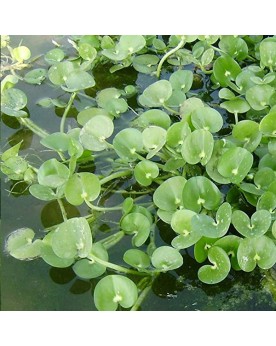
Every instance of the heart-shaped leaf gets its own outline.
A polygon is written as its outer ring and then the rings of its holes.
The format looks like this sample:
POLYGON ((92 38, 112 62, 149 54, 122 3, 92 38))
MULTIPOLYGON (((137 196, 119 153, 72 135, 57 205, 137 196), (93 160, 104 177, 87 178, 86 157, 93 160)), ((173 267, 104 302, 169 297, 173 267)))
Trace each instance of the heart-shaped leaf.
POLYGON ((46 161, 40 166, 40 167, 37 173, 37 175, 38 181, 40 185, 47 186, 51 188, 56 188, 62 185, 68 180, 70 173, 68 167, 63 164, 59 162, 55 159, 51 159, 46 161))
POLYGON ((235 270, 241 270, 240 265, 239 267, 237 256, 237 252, 239 245, 242 240, 243 239, 239 237, 234 235, 228 235, 218 240, 214 243, 214 246, 217 246, 223 249, 227 254, 230 258, 232 268, 235 270))
POLYGON ((142 133, 143 144, 146 150, 148 151, 147 158, 148 159, 152 158, 156 153, 162 149, 166 142, 166 130, 161 127, 155 126, 150 126, 145 129, 142 133))
POLYGON ((241 71, 241 69, 239 65, 231 56, 226 55, 222 56, 221 56, 215 60, 213 68, 215 79, 219 82, 222 87, 227 87, 231 81, 232 80, 234 80, 241 71))
POLYGON ((223 153, 218 163, 218 172, 223 176, 229 179, 232 183, 237 184, 241 182, 245 178, 253 164, 253 157, 251 153, 247 150, 243 148, 238 147, 234 147, 229 149, 223 153))
POLYGON ((132 212, 123 217, 122 221, 121 222, 121 227, 123 231, 127 234, 134 234, 133 240, 132 241, 134 246, 140 247, 140 246, 144 244, 148 237, 150 233, 151 223, 147 217, 141 213, 137 212, 132 212))
POLYGON ((86 279, 92 279, 100 276, 105 273, 106 269, 107 268, 103 265, 98 263, 93 259, 93 255, 100 259, 104 261, 108 261, 108 255, 107 251, 104 246, 100 243, 95 243, 92 247, 91 254, 87 256, 89 257, 78 260, 73 266, 73 269, 76 275, 77 275, 81 278, 86 279))
POLYGON ((150 259, 148 255, 144 252, 138 249, 128 249, 124 254, 123 259, 125 262, 138 270, 142 270, 148 268, 150 265, 150 259))
POLYGON ((139 97, 139 101, 143 106, 150 107, 159 107, 163 105, 170 97, 172 94, 172 87, 170 82, 166 80, 161 80, 154 83, 149 86, 144 90, 142 95, 139 97))
POLYGON ((122 130, 114 137, 113 142, 114 149, 118 155, 120 157, 125 160, 130 161, 134 161, 138 158, 137 157, 136 153, 142 151, 143 147, 143 139, 142 134, 139 130, 132 128, 127 128, 122 130))
POLYGON ((228 54, 232 57, 235 58, 240 61, 245 59, 247 57, 248 53, 248 48, 246 42, 240 37, 229 35, 226 35, 222 36, 219 42, 219 46, 221 50, 228 54))
POLYGON ((196 243, 202 236, 202 235, 198 229, 192 229, 191 222, 193 216, 197 214, 190 210, 181 209, 175 212, 172 217, 171 222, 171 226, 174 231, 180 235, 173 239, 171 243, 173 247, 179 250, 182 249, 187 248, 196 243))
POLYGON ((255 85, 246 91, 246 99, 247 101, 254 110, 264 110, 270 103, 270 99, 274 92, 274 88, 269 85, 255 85))
POLYGON ((266 191, 266 192, 262 194, 260 198, 258 200, 256 208, 258 210, 265 210, 272 214, 274 214, 276 210, 276 194, 271 191, 266 191))
POLYGON ((199 162, 203 165, 206 165, 210 159, 212 154, 214 144, 214 140, 212 134, 208 131, 203 129, 199 129, 194 131, 190 134, 184 139, 182 148, 181 153, 185 161, 191 164, 195 164, 199 162))
POLYGON ((55 232, 51 231, 44 237, 42 241, 41 254, 41 258, 52 267, 61 268, 65 268, 70 266, 75 262, 75 258, 62 258, 56 255, 53 250, 52 247, 52 238, 54 233, 55 232))
POLYGON ((12 49, 11 53, 14 59, 21 63, 22 62, 29 59, 31 56, 31 52, 28 47, 24 46, 20 46, 13 49, 12 49))
POLYGON ((212 155, 206 166, 206 171, 212 180, 220 184, 229 184, 230 180, 227 178, 221 175, 218 171, 218 162, 223 152, 227 150, 225 147, 225 142, 222 140, 215 140, 214 143, 214 148, 212 154, 212 155))
POLYGON ((157 269, 160 271, 165 272, 176 269, 182 266, 183 264, 183 258, 179 252, 175 249, 169 246, 162 246, 155 249, 151 257, 152 265, 157 269))
POLYGON ((86 122, 80 133, 80 140, 84 148, 95 151, 101 151, 107 148, 108 144, 104 141, 112 135, 114 128, 113 121, 108 116, 102 115, 97 115, 93 117, 87 122, 86 122))
POLYGON ((214 244, 218 239, 216 238, 212 238, 204 237, 204 236, 195 244, 194 249, 194 254, 195 258, 198 263, 202 263, 207 259, 209 250, 214 244))
POLYGON ((69 258, 73 258, 77 256, 83 258, 87 257, 91 251, 92 245, 92 237, 90 228, 88 223, 86 219, 82 217, 70 219, 60 224, 54 232, 52 239, 52 247, 55 254, 59 257, 67 259, 69 258))
POLYGON ((192 218, 191 222, 192 230, 196 230, 200 234, 206 237, 213 238, 219 238, 224 236, 227 232, 230 226, 232 213, 231 206, 229 203, 226 202, 221 205, 217 211, 216 216, 216 220, 207 215, 197 214, 192 218))
POLYGON ((265 116, 263 118, 260 123, 260 130, 263 134, 267 136, 276 137, 276 111, 271 111, 265 116))
POLYGON ((6 244, 6 249, 11 256, 17 259, 22 260, 33 259, 39 256, 41 252, 41 240, 38 239, 33 242, 33 239, 36 233, 32 229, 28 228, 21 228, 11 233, 8 238, 6 244))
POLYGON ((95 81, 93 77, 88 73, 84 71, 78 70, 74 70, 69 73, 67 77, 66 75, 65 81, 66 87, 60 86, 65 90, 71 92, 79 91, 84 89, 91 88, 95 85, 95 81))
POLYGON ((81 205, 85 200, 89 201, 93 201, 100 195, 101 185, 99 179, 96 174, 85 172, 77 173, 72 175, 66 183, 65 188, 65 196, 69 203, 73 205, 81 205))
POLYGON ((191 130, 187 122, 181 121, 172 124, 167 131, 167 137, 166 144, 171 147, 173 148, 177 148, 177 149, 182 147, 184 140, 191 132, 191 130))
POLYGON ((259 124, 256 122, 249 120, 243 120, 234 125, 232 133, 233 137, 239 140, 243 143, 243 147, 249 151, 252 152, 256 149, 261 141, 262 137, 262 135, 260 131, 259 130, 259 124))
POLYGON ((14 88, 10 88, 5 90, 1 93, 1 111, 6 114, 12 116, 19 117, 23 117, 28 116, 26 112, 21 110, 27 105, 27 98, 26 94, 22 91, 18 89, 14 88))
POLYGON ((191 116, 191 121, 193 126, 197 129, 201 129, 209 131, 212 133, 218 132, 222 127, 223 125, 223 119, 220 113, 214 109, 210 107, 205 107, 203 108, 199 108, 192 111, 191 116))
POLYGON ((153 162, 148 160, 143 160, 136 165, 134 171, 134 176, 138 183, 143 186, 149 186, 152 182, 154 178, 158 177, 159 173, 159 169, 156 163, 153 162))
POLYGON ((246 272, 250 272, 254 270, 257 264, 261 269, 268 269, 272 267, 276 262, 276 246, 272 239, 264 236, 257 238, 246 238, 242 240, 239 246, 237 254, 239 264, 242 270, 246 272))
POLYGON ((215 284, 220 282, 224 280, 230 272, 231 266, 230 260, 226 252, 221 248, 217 246, 214 246, 209 249, 208 254, 208 258, 212 265, 205 265, 199 269, 198 274, 199 280, 207 284, 215 284))
POLYGON ((126 277, 119 275, 108 275, 99 281, 96 286, 94 292, 94 302, 98 310, 103 311, 115 311, 119 304, 124 308, 129 308, 134 305, 138 297, 138 291, 136 286, 133 281, 126 277))
POLYGON ((203 176, 196 176, 189 179, 184 186, 182 194, 183 204, 185 208, 192 210, 197 213, 199 213, 203 207, 208 210, 212 210, 217 208, 221 202, 221 194, 219 190, 216 185, 207 178, 203 176))
POLYGON ((153 195, 153 200, 156 206, 161 209, 167 211, 173 211, 177 210, 178 207, 182 205, 182 191, 184 186, 186 182, 186 178, 179 176, 175 177, 173 177, 168 179, 161 184, 155 191, 153 195))
POLYGON ((258 210, 252 215, 251 220, 247 214, 239 210, 234 210, 232 217, 232 223, 239 233, 248 238, 258 238, 265 234, 268 230, 270 226, 271 222, 271 216, 268 210, 258 210))
POLYGON ((58 86, 64 85, 70 73, 78 69, 77 68, 71 61, 63 61, 65 62, 60 62, 55 64, 51 66, 48 72, 48 76, 51 82, 55 85, 60 85, 58 86))
POLYGON ((169 79, 170 82, 172 86, 173 90, 179 90, 183 92, 183 93, 187 93, 191 88, 193 81, 193 73, 189 70, 177 70, 176 72, 172 73, 169 79))
POLYGON ((170 128, 171 120, 167 113, 158 109, 151 109, 139 115, 139 116, 136 121, 138 125, 142 127, 143 128, 154 125, 162 128, 166 129, 170 128))
POLYGON ((271 37, 264 39, 260 44, 260 54, 261 64, 270 68, 271 69, 275 68, 276 66, 276 42, 275 37, 271 37))

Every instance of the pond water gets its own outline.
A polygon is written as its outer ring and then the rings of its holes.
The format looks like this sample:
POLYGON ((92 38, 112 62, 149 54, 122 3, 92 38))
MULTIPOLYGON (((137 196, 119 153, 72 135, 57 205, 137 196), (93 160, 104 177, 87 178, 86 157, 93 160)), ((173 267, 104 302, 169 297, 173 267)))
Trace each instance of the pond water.
MULTIPOLYGON (((63 220, 56 202, 40 202, 29 194, 24 184, 13 185, 2 177, 1 186, 2 251, 1 304, 2 310, 32 310, 65 310, 74 311, 95 310, 92 296, 97 280, 83 280, 77 277, 71 268, 62 269, 52 268, 42 260, 26 261, 18 261, 5 253, 4 246, 6 237, 13 231, 22 227, 30 227, 42 236, 44 229, 63 220)), ((266 286, 275 273, 274 268, 268 273, 257 270, 251 273, 237 272, 232 271, 222 283, 210 286, 198 281, 197 272, 200 265, 194 261, 191 249, 183 252, 184 266, 170 273, 160 275, 155 281, 151 290, 141 306, 141 310, 147 311, 168 310, 174 311, 213 310, 276 310, 276 303, 266 286)), ((52 156, 40 143, 40 139, 30 131, 20 126, 16 120, 3 115, 1 123, 1 149, 6 149, 24 139, 20 154, 26 155, 33 164, 39 163, 52 156)), ((56 109, 39 107, 35 102, 44 97, 60 97, 60 89, 56 90, 45 83, 39 86, 18 83, 18 88, 22 87, 28 98, 28 110, 31 118, 40 126, 53 133, 58 129, 62 112, 56 109)), ((110 75, 107 68, 103 70, 96 70, 94 74, 96 82, 96 90, 113 86, 121 89, 130 84, 143 88, 155 81, 154 77, 144 75, 127 68, 110 75)), ((23 44, 30 48, 33 56, 41 54, 53 48, 52 39, 64 44, 68 41, 66 37, 36 36, 11 36, 13 46, 22 40, 23 44)), ((94 227, 99 235, 111 232, 121 213, 113 212, 100 217, 94 227)), ((208 90, 208 83, 198 74, 198 81, 194 83, 192 92, 198 94, 206 103, 216 103, 216 92, 208 90)), ((123 266, 122 253, 128 248, 131 238, 126 236, 118 247, 110 250, 110 257, 123 266)), ((171 243, 173 233, 167 225, 160 221, 157 225, 159 229, 157 244, 171 243)), ((87 214, 87 206, 75 207, 65 205, 69 218, 87 214)), ((134 118, 134 113, 128 110, 115 124, 116 132, 134 118)), ((122 195, 109 193, 104 196, 107 206, 119 203, 124 199, 122 195)), ((95 165, 92 169, 96 172, 108 169, 108 162, 96 160, 95 165)), ((130 182, 115 182, 113 189, 125 189, 130 182)), ((76 111, 69 114, 68 124, 76 125, 76 111)), ((43 67, 45 61, 40 57, 33 66, 43 67)), ((138 107, 134 99, 128 102, 134 110, 138 107)), ((224 132, 228 129, 227 117, 225 113, 224 132)), ((168 78, 165 70, 161 78, 168 78)))

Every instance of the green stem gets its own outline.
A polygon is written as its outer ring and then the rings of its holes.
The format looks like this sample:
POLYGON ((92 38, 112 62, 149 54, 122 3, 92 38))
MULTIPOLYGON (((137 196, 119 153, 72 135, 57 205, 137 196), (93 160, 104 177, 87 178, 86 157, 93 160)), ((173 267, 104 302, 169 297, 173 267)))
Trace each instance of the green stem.
POLYGON ((37 135, 42 138, 46 138, 44 137, 48 136, 48 132, 44 130, 34 123, 31 119, 22 117, 18 117, 17 119, 21 125, 25 126, 31 130, 31 131, 37 135))
POLYGON ((158 79, 160 77, 161 69, 163 64, 168 58, 170 56, 176 52, 177 51, 184 46, 185 42, 185 36, 182 36, 180 41, 178 45, 174 48, 167 52, 160 61, 158 65, 156 73, 158 79))
POLYGON ((63 114, 60 124, 60 132, 63 133, 64 133, 65 121, 69 111, 77 94, 76 92, 73 92, 71 95, 68 103, 63 114))
POLYGON ((129 175, 133 172, 130 170, 124 170, 126 171, 122 171, 111 174, 111 175, 104 178, 100 180, 101 185, 102 185, 112 180, 120 177, 124 177, 129 175))
POLYGON ((99 241, 98 242, 102 244, 106 249, 108 249, 115 245, 124 237, 125 233, 123 231, 119 231, 99 241))
POLYGON ((90 209, 97 211, 103 212, 112 211, 121 210, 122 208, 121 206, 109 207, 102 207, 96 206, 90 203, 89 201, 85 200, 85 202, 90 209))
POLYGON ((142 276, 148 275, 150 274, 140 272, 123 267, 109 262, 103 260, 93 255, 89 255, 89 258, 94 260, 96 262, 106 267, 114 270, 120 272, 128 274, 130 274, 142 276))
POLYGON ((145 288, 144 289, 141 293, 133 306, 130 311, 137 311, 148 294, 150 292, 152 284, 151 286, 151 284, 145 288))
POLYGON ((167 106, 164 104, 162 104, 163 107, 170 112, 174 114, 179 115, 179 112, 178 112, 174 110, 168 106, 167 106))
POLYGON ((67 214, 62 201, 61 199, 57 199, 57 201, 59 205, 62 215, 64 221, 67 221, 67 214))
POLYGON ((235 120, 236 125, 239 121, 238 120, 238 113, 236 112, 234 112, 235 120))

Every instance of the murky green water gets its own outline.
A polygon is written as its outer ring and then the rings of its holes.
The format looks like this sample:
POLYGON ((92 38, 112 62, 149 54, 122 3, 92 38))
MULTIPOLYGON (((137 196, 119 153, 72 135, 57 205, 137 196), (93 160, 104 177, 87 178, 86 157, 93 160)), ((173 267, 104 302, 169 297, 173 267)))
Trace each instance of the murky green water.
MULTIPOLYGON (((1 286, 2 302, 2 310, 95 310, 92 296, 97 280, 82 280, 76 277, 72 269, 68 268, 64 269, 51 268, 43 260, 27 261, 19 261, 7 255, 4 251, 4 242, 8 234, 18 228, 29 227, 37 231, 38 236, 43 233, 43 229, 62 221, 62 217, 56 202, 42 202, 29 195, 24 184, 18 184, 14 187, 1 176, 2 258, 1 262, 2 268, 1 286), (13 193, 8 192, 13 188, 13 193)), ((252 273, 246 273, 232 272, 223 283, 211 286, 201 283, 197 278, 197 271, 200 265, 194 261, 192 251, 183 252, 184 262, 183 267, 175 271, 159 276, 141 307, 142 310, 262 310, 276 310, 276 297, 273 297, 267 287, 273 288, 275 293, 275 269, 267 273, 256 270, 252 273)), ((3 115, 1 125, 1 133, 2 149, 11 146, 24 139, 21 155, 28 155, 29 160, 35 164, 49 158, 51 154, 40 145, 39 138, 28 130, 20 127, 16 120, 3 115)), ((51 132, 55 132, 59 125, 61 113, 52 108, 48 109, 42 108, 36 105, 37 100, 43 97, 57 97, 61 91, 51 88, 45 82, 42 86, 24 85, 24 91, 28 97, 28 110, 32 118, 37 124, 51 132)), ((135 84, 139 87, 143 88, 154 81, 154 77, 142 75, 129 69, 119 71, 112 75, 108 71, 108 67, 105 71, 95 71, 96 86, 98 90, 111 86, 122 88, 129 84, 135 84)), ((31 49, 33 56, 43 53, 54 47, 51 42, 52 37, 45 36, 26 36, 24 37, 12 37, 12 41, 15 45, 23 38, 23 43, 31 49)), ((109 213, 98 219, 97 223, 93 226, 99 235, 109 233, 121 216, 118 212, 109 213)), ((194 84, 193 89, 205 102, 216 103, 216 92, 209 92, 207 83, 198 76, 198 82, 194 84)), ((123 265, 122 254, 124 250, 128 249, 131 237, 125 237, 118 247, 110 250, 110 258, 123 265)), ((159 228, 157 244, 170 243, 173 233, 166 224, 159 222, 159 228)), ((69 217, 87 214, 87 208, 83 206, 77 208, 67 205, 67 212, 69 217)), ((125 126, 133 117, 133 112, 126 112, 115 124, 117 130, 125 126)), ((108 193, 103 197, 107 199, 107 205, 113 205, 119 203, 123 200, 122 196, 108 193)), ((108 168, 108 164, 104 161, 96 161, 95 172, 108 168)), ((126 188, 129 182, 116 182, 112 189, 126 188)), ((68 119, 74 127, 75 123, 75 113, 71 112, 68 119)), ((130 100, 130 107, 137 109, 136 100, 130 100)), ((54 37, 60 42, 66 43, 66 38, 54 37)), ((43 65, 43 58, 36 62, 38 67, 43 65)), ((223 130, 227 132, 227 121, 223 130)), ((161 77, 166 78, 166 71, 161 77)), ((19 82, 18 88, 22 87, 19 82)))

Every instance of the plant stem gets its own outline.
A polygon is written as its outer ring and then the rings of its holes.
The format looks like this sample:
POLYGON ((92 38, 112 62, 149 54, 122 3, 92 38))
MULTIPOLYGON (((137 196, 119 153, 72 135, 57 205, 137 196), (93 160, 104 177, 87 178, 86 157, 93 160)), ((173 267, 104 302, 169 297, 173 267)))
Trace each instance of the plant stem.
POLYGON ((163 103, 162 105, 165 109, 174 114, 179 115, 179 112, 178 112, 174 110, 168 106, 167 106, 163 103))
POLYGON ((108 249, 115 245, 124 237, 125 233, 123 231, 119 231, 99 241, 106 249, 108 249))
POLYGON ((60 124, 60 132, 63 133, 64 133, 65 121, 69 111, 73 103, 74 99, 75 98, 77 93, 75 92, 74 91, 71 95, 68 103, 63 114, 60 124))
POLYGON ((105 183, 117 178, 122 177, 124 177, 129 175, 133 172, 130 170, 124 170, 126 171, 122 171, 111 174, 111 175, 104 178, 100 180, 101 185, 105 184, 105 183))
POLYGON ((111 211, 121 210, 122 208, 121 206, 109 207, 102 207, 96 206, 92 204, 88 201, 85 198, 85 202, 89 208, 93 210, 98 211, 104 212, 111 211))
POLYGON ((48 132, 44 130, 34 123, 31 119, 22 117, 18 117, 17 119, 21 125, 25 126, 31 130, 31 131, 37 135, 42 138, 46 138, 44 137, 48 136, 48 132))
POLYGON ((236 125, 238 122, 238 113, 236 112, 234 112, 235 120, 236 125))
POLYGON ((110 262, 105 261, 93 255, 89 255, 89 258, 94 260, 96 262, 100 264, 101 264, 106 267, 114 270, 117 271, 128 274, 132 274, 142 276, 149 275, 148 273, 144 273, 140 272, 130 269, 114 264, 110 262))
POLYGON ((161 69, 163 64, 168 58, 170 56, 176 52, 177 51, 184 46, 185 42, 185 36, 182 36, 180 41, 178 45, 174 48, 167 52, 160 61, 158 65, 156 73, 158 79, 160 77, 161 69))
POLYGON ((151 285, 150 285, 146 287, 141 293, 133 306, 130 311, 137 311, 145 298, 150 291, 151 289, 151 285))
POLYGON ((64 221, 67 221, 67 214, 62 201, 61 199, 57 199, 57 201, 59 205, 62 215, 64 221))

